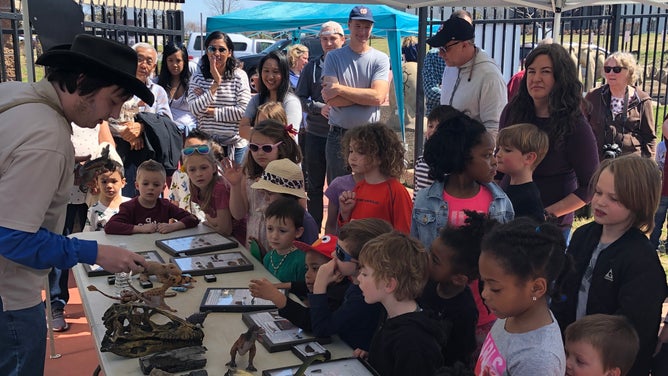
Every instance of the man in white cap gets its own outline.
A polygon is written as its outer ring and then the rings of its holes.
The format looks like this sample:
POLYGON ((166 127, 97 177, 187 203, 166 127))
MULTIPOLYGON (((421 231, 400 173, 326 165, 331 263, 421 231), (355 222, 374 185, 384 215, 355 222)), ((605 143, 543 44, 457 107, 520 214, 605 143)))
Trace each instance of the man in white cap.
POLYGON ((63 227, 70 188, 73 184, 74 150, 70 137, 72 133, 71 122, 86 128, 92 128, 105 119, 118 116, 123 103, 135 94, 147 103, 152 105, 154 97, 144 83, 136 79, 137 55, 132 49, 117 42, 80 33, 68 48, 53 48, 38 58, 37 63, 47 67, 46 78, 36 83, 7 82, 0 85, 0 165, 0 207, 8 209, 0 221, 0 375, 43 375, 46 347, 46 324, 41 294, 45 278, 51 267, 66 269, 80 262, 100 265, 109 272, 140 271, 145 264, 143 257, 123 248, 99 244, 95 242, 67 238, 60 235, 63 227))
POLYGON ((441 90, 441 105, 450 105, 484 124, 488 131, 495 136, 498 131, 500 115, 507 102, 507 93, 505 81, 496 63, 483 51, 475 46, 473 25, 466 20, 458 17, 454 17, 445 21, 438 33, 427 41, 431 46, 439 48, 439 54, 443 59, 448 67, 457 67, 457 70, 446 68, 443 75, 441 90))
POLYGON ((365 6, 354 6, 349 15, 348 27, 350 31, 350 41, 349 45, 330 52, 326 56, 322 75, 323 83, 322 96, 326 103, 331 106, 329 113, 329 123, 330 127, 326 144, 327 176, 328 183, 338 176, 347 174, 346 164, 341 154, 341 138, 347 130, 361 125, 380 120, 380 106, 385 100, 389 90, 389 59, 387 55, 373 48, 369 44, 374 21, 371 9, 365 6))
POLYGON ((331 51, 341 48, 345 42, 345 36, 341 25, 333 21, 328 21, 322 25, 319 36, 324 53, 320 58, 310 61, 303 69, 296 90, 296 94, 300 99, 306 114, 305 153, 309 156, 303 162, 305 169, 307 181, 306 186, 309 200, 308 209, 320 229, 322 225, 323 213, 323 200, 324 184, 326 173, 326 160, 325 151, 329 129, 328 119, 331 106, 325 103, 321 93, 322 87, 322 68, 327 54, 331 51))

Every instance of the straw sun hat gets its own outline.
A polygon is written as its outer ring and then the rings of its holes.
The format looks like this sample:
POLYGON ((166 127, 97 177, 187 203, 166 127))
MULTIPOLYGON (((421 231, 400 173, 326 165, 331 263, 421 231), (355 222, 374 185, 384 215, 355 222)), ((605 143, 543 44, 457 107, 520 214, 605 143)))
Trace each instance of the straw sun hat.
POLYGON ((300 167, 289 159, 280 159, 269 162, 259 180, 250 186, 254 189, 263 189, 275 193, 280 193, 292 195, 301 198, 307 198, 305 191, 304 177, 300 167))

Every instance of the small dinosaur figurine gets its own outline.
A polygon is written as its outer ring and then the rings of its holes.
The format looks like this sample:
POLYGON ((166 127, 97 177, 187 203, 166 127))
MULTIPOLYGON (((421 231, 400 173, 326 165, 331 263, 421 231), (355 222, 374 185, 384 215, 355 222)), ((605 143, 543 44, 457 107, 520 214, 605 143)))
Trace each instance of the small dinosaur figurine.
POLYGON ((150 307, 154 307, 161 308, 168 311, 177 312, 164 302, 164 297, 175 296, 166 291, 166 290, 180 281, 179 276, 170 276, 167 281, 161 287, 157 287, 146 291, 140 292, 130 283, 129 285, 130 289, 123 291, 121 296, 119 297, 107 294, 92 285, 87 286, 88 291, 96 291, 109 298, 122 301, 120 303, 125 303, 137 301, 141 301, 150 307))
POLYGON ((259 335, 260 335, 264 332, 259 326, 254 324, 249 328, 247 332, 241 334, 239 338, 235 342, 230 350, 231 360, 230 362, 226 363, 226 366, 233 367, 238 367, 235 360, 236 354, 243 355, 247 352, 249 352, 249 358, 246 370, 251 371, 255 371, 257 370, 252 363, 256 353, 256 341, 259 335))
POLYGON ((185 320, 190 323, 197 326, 198 325, 203 328, 203 323, 210 312, 211 311, 206 311, 204 312, 196 312, 186 318, 185 320))

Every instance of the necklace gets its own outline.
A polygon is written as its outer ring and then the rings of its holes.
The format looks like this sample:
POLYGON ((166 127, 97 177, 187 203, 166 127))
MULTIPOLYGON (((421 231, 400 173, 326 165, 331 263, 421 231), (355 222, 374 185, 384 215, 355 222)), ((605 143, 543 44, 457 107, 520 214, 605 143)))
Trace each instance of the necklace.
POLYGON ((273 270, 273 274, 276 275, 278 270, 282 265, 286 259, 289 254, 293 252, 296 248, 293 248, 287 253, 281 257, 279 262, 278 265, 275 265, 273 256, 274 254, 278 255, 278 252, 274 249, 270 258, 270 263, 273 270))

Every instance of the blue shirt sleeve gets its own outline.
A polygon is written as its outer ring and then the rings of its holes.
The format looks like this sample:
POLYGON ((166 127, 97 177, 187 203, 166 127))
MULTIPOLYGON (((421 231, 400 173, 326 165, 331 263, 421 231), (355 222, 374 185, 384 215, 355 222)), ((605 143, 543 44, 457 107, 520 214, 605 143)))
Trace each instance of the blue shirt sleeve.
POLYGON ((53 267, 68 269, 80 262, 94 264, 97 257, 97 242, 65 237, 42 228, 35 233, 26 232, 0 227, 0 255, 14 262, 36 269, 47 269, 53 267))

